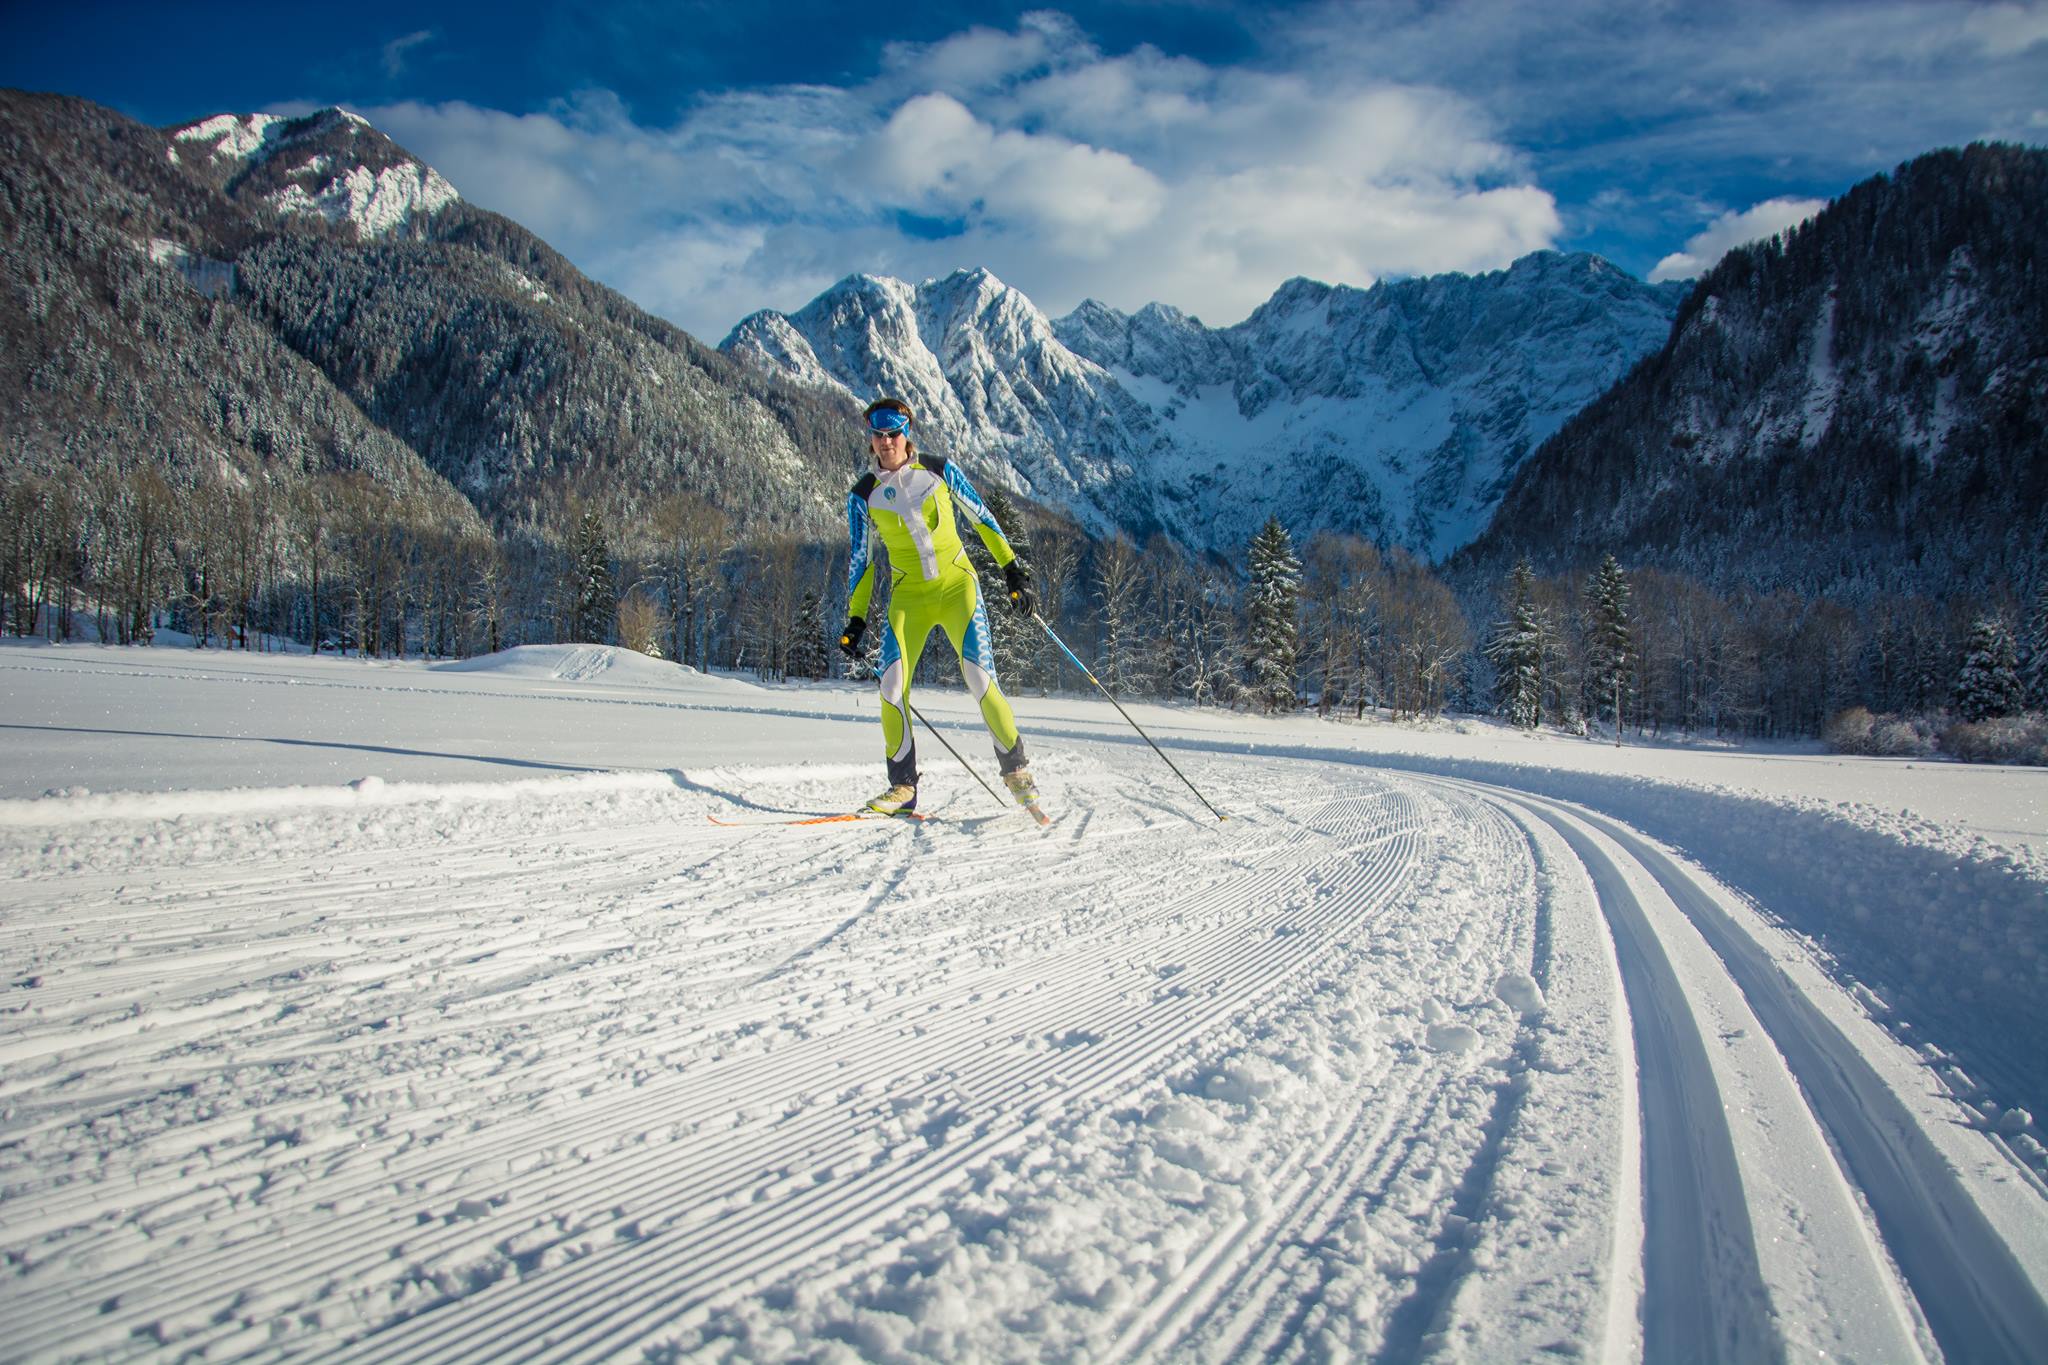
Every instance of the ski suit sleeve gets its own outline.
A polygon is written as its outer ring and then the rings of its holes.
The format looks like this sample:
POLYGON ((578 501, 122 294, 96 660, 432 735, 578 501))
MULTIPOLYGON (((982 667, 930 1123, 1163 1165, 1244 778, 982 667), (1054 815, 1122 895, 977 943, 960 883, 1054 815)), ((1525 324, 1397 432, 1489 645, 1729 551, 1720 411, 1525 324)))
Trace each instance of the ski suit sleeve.
POLYGON ((995 517, 966 476, 953 461, 947 460, 943 467, 943 476, 957 503, 967 509, 974 519, 976 530, 998 567, 1005 567, 1017 557, 995 517))
POLYGON ((873 555, 868 508, 864 498, 856 492, 849 494, 847 507, 850 538, 850 552, 848 576, 848 616, 865 618, 869 610, 873 587, 873 555))

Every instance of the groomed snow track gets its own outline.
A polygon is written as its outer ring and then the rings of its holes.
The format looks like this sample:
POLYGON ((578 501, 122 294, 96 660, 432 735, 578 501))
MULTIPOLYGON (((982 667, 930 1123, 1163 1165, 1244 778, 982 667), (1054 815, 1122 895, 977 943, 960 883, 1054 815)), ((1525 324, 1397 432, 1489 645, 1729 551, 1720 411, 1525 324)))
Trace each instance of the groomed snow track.
POLYGON ((1795 1324, 1821 1310, 1842 1334, 1831 1355, 1890 1360, 1937 1355, 1960 1362, 2031 1359, 2048 1329, 2039 1265, 2029 1272, 1934 1138, 1857 1040, 1813 997, 1811 963, 1788 945, 1774 958, 1761 920, 1706 875, 1619 823, 1561 803, 1481 784, 1438 780, 1434 784, 1473 792, 1560 836, 1590 880, 1615 941, 1638 1054, 1644 1151, 1643 1331, 1647 1360, 1765 1359, 1807 1354, 1795 1324), (1788 1235, 1807 1258, 1762 1255, 1758 1246, 1788 1235), (1785 1212, 1759 1229, 1751 1219, 1775 1207, 1785 1212), (1808 967, 1804 988, 1786 963, 1808 967))
POLYGON ((1117 747, 1078 745, 1040 765, 1062 823, 1045 833, 958 798, 943 824, 712 828, 705 813, 833 806, 856 776, 831 770, 541 784, 519 801, 468 799, 0 829, 20 903, 0 923, 9 972, 36 984, 0 1031, 0 1301, 8 1359, 784 1359, 840 1345, 867 1359, 1507 1359, 1558 1350, 1613 1359, 2025 1360, 2048 1334, 2033 1184, 2007 1209, 1985 1205, 1974 1132, 1944 1129, 1901 1057, 1800 947, 1700 869, 1610 817, 1473 781, 1189 754, 1190 776, 1234 797, 1227 827, 1196 818, 1117 747))

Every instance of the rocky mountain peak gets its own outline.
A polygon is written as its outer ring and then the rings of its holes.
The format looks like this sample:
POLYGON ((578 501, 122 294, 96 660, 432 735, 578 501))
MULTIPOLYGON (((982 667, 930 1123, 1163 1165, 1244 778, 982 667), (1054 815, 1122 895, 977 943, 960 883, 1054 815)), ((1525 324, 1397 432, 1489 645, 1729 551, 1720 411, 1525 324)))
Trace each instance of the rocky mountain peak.
POLYGON ((1683 290, 1645 285, 1592 257, 1540 253, 1494 274, 1386 282, 1364 289, 1300 278, 1286 282, 1244 322, 1216 330, 1168 304, 1150 303, 1131 315, 1090 299, 1056 322, 986 269, 964 270, 916 285, 868 276, 849 277, 794 314, 756 314, 737 327, 722 348, 805 384, 842 389, 859 399, 890 391, 914 403, 928 437, 997 471, 1023 492, 1057 504, 1089 526, 1115 526, 1141 538, 1161 529, 1197 549, 1233 552, 1267 515, 1278 515, 1300 534, 1336 528, 1442 555, 1476 534, 1513 469, 1534 445, 1666 338, 1683 290))
POLYGON ((168 130, 167 159, 237 200, 259 202, 284 215, 317 217, 366 239, 406 232, 460 198, 453 185, 354 113, 329 107, 302 117, 221 114, 168 130))

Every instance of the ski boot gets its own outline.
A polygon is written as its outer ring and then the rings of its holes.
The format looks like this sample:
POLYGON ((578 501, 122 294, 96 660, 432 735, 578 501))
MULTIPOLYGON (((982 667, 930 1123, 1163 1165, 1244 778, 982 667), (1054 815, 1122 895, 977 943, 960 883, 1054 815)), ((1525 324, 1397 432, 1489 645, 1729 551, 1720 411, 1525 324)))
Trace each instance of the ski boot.
POLYGON ((913 813, 916 803, 916 787, 910 784, 898 783, 866 803, 866 809, 883 815, 903 815, 913 813))
POLYGON ((1037 805, 1040 798, 1034 779, 1028 767, 1020 767, 1002 775, 1002 780, 1015 801, 1020 805, 1029 808, 1037 805))

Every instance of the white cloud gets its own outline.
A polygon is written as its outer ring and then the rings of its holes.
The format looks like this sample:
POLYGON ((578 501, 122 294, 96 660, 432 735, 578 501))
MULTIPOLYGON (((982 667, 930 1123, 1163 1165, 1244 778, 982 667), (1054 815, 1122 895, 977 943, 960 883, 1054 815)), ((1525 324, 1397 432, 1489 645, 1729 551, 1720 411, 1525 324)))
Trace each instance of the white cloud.
MULTIPOLYGON (((710 341, 753 307, 798 308, 821 286, 856 270, 918 278, 985 265, 1056 314, 1090 294, 1127 309, 1156 299, 1228 324, 1294 274, 1365 286, 1382 275, 1492 269, 1571 234, 1597 237, 1637 268, 1725 204, 1836 190, 1927 149, 1991 135, 2038 141, 2048 2, 1952 3, 1942 0, 1736 0, 1711 8, 1663 0, 1326 0, 1260 17, 1255 60, 1225 67, 1142 46, 1111 55, 1066 14, 1034 11, 1006 27, 973 26, 930 43, 890 43, 870 76, 844 84, 743 89, 704 96, 665 127, 639 122, 616 96, 588 90, 522 115, 454 103, 365 110, 376 123, 448 176, 468 199, 525 223, 595 275, 710 341)), ((1781 230, 1800 200, 1774 200, 1719 220, 1657 266, 1659 279, 1703 270, 1736 238, 1781 230)))
POLYGON ((1826 206, 1825 201, 1812 199, 1774 198, 1745 210, 1725 212, 1713 220, 1708 227, 1687 241, 1684 250, 1668 255, 1658 262, 1649 277, 1652 282, 1694 278, 1706 272, 1728 252, 1739 246, 1765 239, 1808 220, 1826 206))
POLYGON ((1048 10, 1024 14, 1013 33, 979 26, 930 44, 892 43, 884 49, 883 60, 886 82, 966 97, 998 89, 1055 63, 1090 60, 1097 55, 1076 24, 1066 15, 1048 10))
POLYGON ((1964 19, 1964 31, 1990 55, 2000 57, 2023 53, 2042 43, 2048 43, 2048 4, 2038 3, 2027 5, 2000 2, 1971 10, 1964 19))
POLYGON ((381 54, 382 67, 387 78, 395 80, 402 74, 411 50, 434 39, 435 33, 429 29, 408 34, 385 44, 381 54))
POLYGON ((537 114, 514 115, 463 104, 401 104, 368 111, 377 125, 434 165, 471 201, 523 222, 606 282, 711 342, 756 307, 794 308, 843 275, 863 271, 918 279, 985 265, 1055 314, 1091 295, 1126 309, 1164 300, 1219 324, 1237 320, 1295 274, 1364 286, 1381 275, 1495 268, 1557 239, 1557 206, 1470 101, 1431 87, 1218 69, 1146 48, 1107 58, 1063 15, 1036 12, 1008 32, 977 28, 925 46, 892 45, 873 79, 852 87, 781 87, 709 96, 668 129, 640 126, 614 96, 590 91, 537 114))
POLYGON ((998 223, 1011 231, 1044 234, 1056 249, 1084 257, 1098 256, 1156 216, 1167 196, 1159 180, 1124 154, 1058 138, 990 127, 949 95, 934 94, 915 97, 898 108, 871 143, 874 169, 868 183, 883 198, 893 191, 903 196, 906 206, 998 223))

